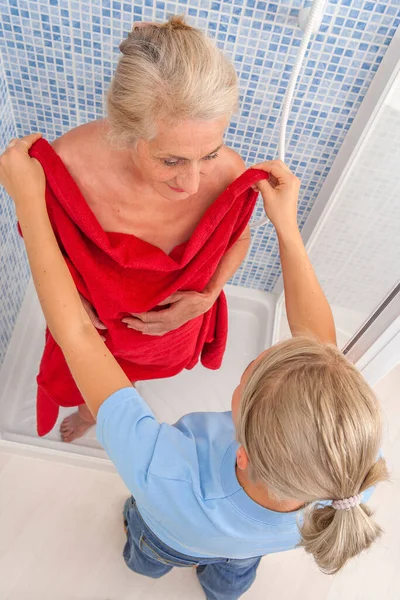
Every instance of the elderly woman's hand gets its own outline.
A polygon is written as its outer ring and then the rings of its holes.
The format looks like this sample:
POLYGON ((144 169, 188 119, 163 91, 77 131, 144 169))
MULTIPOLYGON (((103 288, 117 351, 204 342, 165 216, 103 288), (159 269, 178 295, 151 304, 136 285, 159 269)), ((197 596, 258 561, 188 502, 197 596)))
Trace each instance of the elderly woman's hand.
POLYGON ((193 319, 208 311, 216 300, 214 295, 192 291, 184 291, 175 293, 160 304, 160 306, 169 304, 170 306, 163 310, 140 313, 133 313, 132 317, 127 317, 121 320, 130 328, 139 331, 146 335, 161 336, 169 332, 178 328, 193 319))

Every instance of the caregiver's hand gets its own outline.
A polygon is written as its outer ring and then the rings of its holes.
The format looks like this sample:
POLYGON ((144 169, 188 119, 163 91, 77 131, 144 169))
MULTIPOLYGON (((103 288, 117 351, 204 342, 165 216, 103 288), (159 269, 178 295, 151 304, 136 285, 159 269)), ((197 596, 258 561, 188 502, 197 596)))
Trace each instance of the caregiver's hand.
POLYGON ((170 307, 163 310, 132 314, 133 318, 127 317, 121 320, 130 328, 139 331, 146 335, 161 336, 169 332, 178 328, 190 320, 208 311, 216 300, 215 295, 199 293, 194 291, 183 291, 174 293, 160 304, 160 306, 170 304, 170 307))
POLYGON ((45 176, 42 167, 38 161, 30 157, 28 152, 33 143, 40 139, 42 134, 36 133, 20 139, 11 140, 8 146, 0 158, 0 183, 12 198, 16 206, 17 211, 24 208, 33 209, 38 206, 38 201, 45 207, 45 176))
POLYGON ((278 234, 290 232, 298 229, 297 220, 297 204, 300 185, 300 181, 290 170, 285 163, 279 160, 273 160, 252 167, 269 172, 269 179, 258 182, 254 187, 261 192, 264 202, 264 208, 268 217, 273 224, 278 234))

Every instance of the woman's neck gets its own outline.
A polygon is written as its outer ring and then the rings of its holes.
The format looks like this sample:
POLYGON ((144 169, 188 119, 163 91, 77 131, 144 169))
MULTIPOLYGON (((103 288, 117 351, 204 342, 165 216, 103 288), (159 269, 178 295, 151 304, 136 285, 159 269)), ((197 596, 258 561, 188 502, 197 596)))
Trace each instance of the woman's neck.
POLYGON ((241 470, 236 466, 236 475, 239 482, 244 491, 253 501, 267 509, 277 512, 291 512, 299 510, 303 505, 303 503, 293 500, 277 500, 273 498, 264 484, 252 482, 249 477, 246 471, 241 470))

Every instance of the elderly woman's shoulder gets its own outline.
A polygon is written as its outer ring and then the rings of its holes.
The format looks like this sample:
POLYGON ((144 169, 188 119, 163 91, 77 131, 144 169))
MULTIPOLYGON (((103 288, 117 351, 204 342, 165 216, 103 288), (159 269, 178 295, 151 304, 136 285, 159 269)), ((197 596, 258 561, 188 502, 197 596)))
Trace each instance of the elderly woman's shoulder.
POLYGON ((228 146, 224 145, 218 152, 219 158, 217 162, 217 167, 213 173, 213 177, 204 182, 204 192, 209 197, 216 198, 225 191, 226 188, 246 170, 246 166, 243 159, 241 157, 237 152, 228 146))
POLYGON ((223 146, 223 150, 220 154, 221 159, 220 163, 222 182, 225 190, 225 188, 236 179, 246 170, 246 166, 244 161, 240 155, 236 151, 229 147, 225 145, 223 146))
POLYGON ((99 149, 99 146, 104 135, 104 123, 101 119, 77 127, 69 131, 52 142, 53 149, 57 152, 64 162, 68 163, 75 157, 83 158, 85 154, 93 153, 93 148, 99 149))

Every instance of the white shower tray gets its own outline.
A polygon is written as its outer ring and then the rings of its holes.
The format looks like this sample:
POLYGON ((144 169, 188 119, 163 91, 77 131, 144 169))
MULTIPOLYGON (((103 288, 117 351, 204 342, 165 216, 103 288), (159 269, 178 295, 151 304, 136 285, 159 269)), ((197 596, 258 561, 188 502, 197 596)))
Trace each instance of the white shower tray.
MULTIPOLYGON (((197 411, 229 410, 232 392, 238 383, 242 372, 250 361, 271 343, 276 298, 273 294, 226 285, 229 308, 229 333, 227 350, 222 367, 217 371, 210 371, 199 365, 191 371, 185 371, 173 378, 150 381, 138 382, 137 388, 161 421, 173 423, 185 413, 197 411)), ((43 348, 45 323, 32 282, 30 282, 0 374, 0 445, 18 452, 39 454, 45 457, 76 463, 87 463, 94 467, 111 468, 105 453, 96 440, 94 427, 83 437, 69 444, 62 442, 58 431, 61 420, 76 409, 61 409, 59 419, 54 429, 47 436, 40 438, 36 432, 35 398, 36 394, 36 376, 43 348)))

